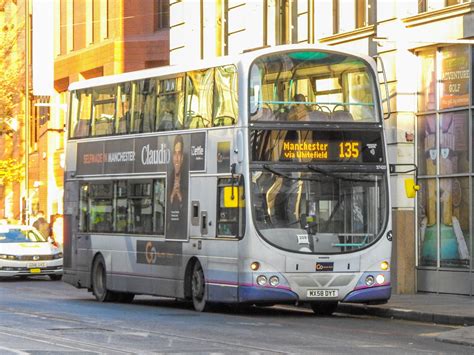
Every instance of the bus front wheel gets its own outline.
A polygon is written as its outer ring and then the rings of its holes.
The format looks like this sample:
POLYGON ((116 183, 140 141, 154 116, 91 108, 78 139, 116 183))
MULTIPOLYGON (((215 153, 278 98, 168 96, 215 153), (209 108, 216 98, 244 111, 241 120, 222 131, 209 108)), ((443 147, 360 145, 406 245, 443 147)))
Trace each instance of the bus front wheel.
POLYGON ((207 294, 207 288, 205 282, 204 273, 201 265, 198 261, 194 264, 193 271, 191 281, 192 298, 194 309, 199 312, 205 311, 207 307, 207 300, 206 302, 207 294))
POLYGON ((311 307, 315 315, 320 316, 330 316, 335 312, 337 308, 338 302, 311 302, 311 307))
POLYGON ((106 283, 106 271, 105 262, 102 256, 98 255, 94 261, 92 269, 92 290, 94 295, 99 302, 112 302, 116 300, 116 295, 114 292, 107 290, 106 283))

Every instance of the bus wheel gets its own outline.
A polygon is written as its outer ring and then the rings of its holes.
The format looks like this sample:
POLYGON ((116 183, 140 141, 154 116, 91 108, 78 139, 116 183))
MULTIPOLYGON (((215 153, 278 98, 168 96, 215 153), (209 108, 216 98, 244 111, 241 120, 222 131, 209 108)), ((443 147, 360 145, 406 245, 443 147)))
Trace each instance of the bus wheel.
POLYGON ((116 300, 116 293, 107 290, 106 285, 106 273, 105 262, 102 256, 100 254, 94 261, 92 269, 92 290, 94 295, 99 302, 112 302, 116 300))
POLYGON ((53 281, 58 281, 62 279, 62 275, 49 275, 49 278, 53 281))
POLYGON ((334 313, 337 308, 338 302, 313 302, 312 304, 311 302, 311 307, 315 315, 320 316, 330 316, 334 313))
POLYGON ((194 264, 191 282, 192 299, 194 308, 196 311, 201 312, 206 310, 207 306, 206 297, 207 299, 207 289, 205 283, 204 275, 203 270, 200 263, 198 261, 194 264))

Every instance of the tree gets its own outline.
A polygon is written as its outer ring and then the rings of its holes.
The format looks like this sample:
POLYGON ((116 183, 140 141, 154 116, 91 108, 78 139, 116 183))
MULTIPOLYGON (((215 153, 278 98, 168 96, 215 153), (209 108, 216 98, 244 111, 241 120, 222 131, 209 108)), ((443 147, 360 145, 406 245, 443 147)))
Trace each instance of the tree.
POLYGON ((6 185, 5 184, 22 180, 24 171, 22 163, 15 160, 16 159, 4 159, 0 160, 0 184, 6 185))
POLYGON ((23 45, 25 37, 24 30, 24 17, 19 12, 19 8, 16 1, 10 0, 0 0, 0 147, 2 148, 0 152, 0 184, 5 185, 11 182, 20 182, 22 177, 21 150, 18 149, 21 141, 21 132, 17 131, 11 124, 12 120, 17 120, 22 112, 22 102, 24 95, 24 86, 25 66, 23 45))

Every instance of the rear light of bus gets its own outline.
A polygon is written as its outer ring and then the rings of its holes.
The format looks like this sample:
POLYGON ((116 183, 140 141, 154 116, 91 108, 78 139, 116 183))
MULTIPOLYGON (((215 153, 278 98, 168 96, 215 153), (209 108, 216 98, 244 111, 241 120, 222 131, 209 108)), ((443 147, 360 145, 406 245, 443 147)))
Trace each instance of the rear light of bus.
POLYGON ((265 286, 267 284, 267 280, 266 276, 262 275, 259 275, 256 280, 258 285, 261 286, 265 286))

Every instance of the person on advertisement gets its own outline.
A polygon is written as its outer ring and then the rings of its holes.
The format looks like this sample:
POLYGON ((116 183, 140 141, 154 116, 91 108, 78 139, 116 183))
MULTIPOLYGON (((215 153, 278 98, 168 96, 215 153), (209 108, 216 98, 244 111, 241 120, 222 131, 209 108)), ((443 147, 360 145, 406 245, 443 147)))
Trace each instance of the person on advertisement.
POLYGON ((187 210, 189 169, 187 156, 185 148, 184 139, 182 135, 178 135, 174 137, 172 148, 172 156, 168 168, 167 193, 167 219, 166 238, 171 239, 187 239, 187 210))

